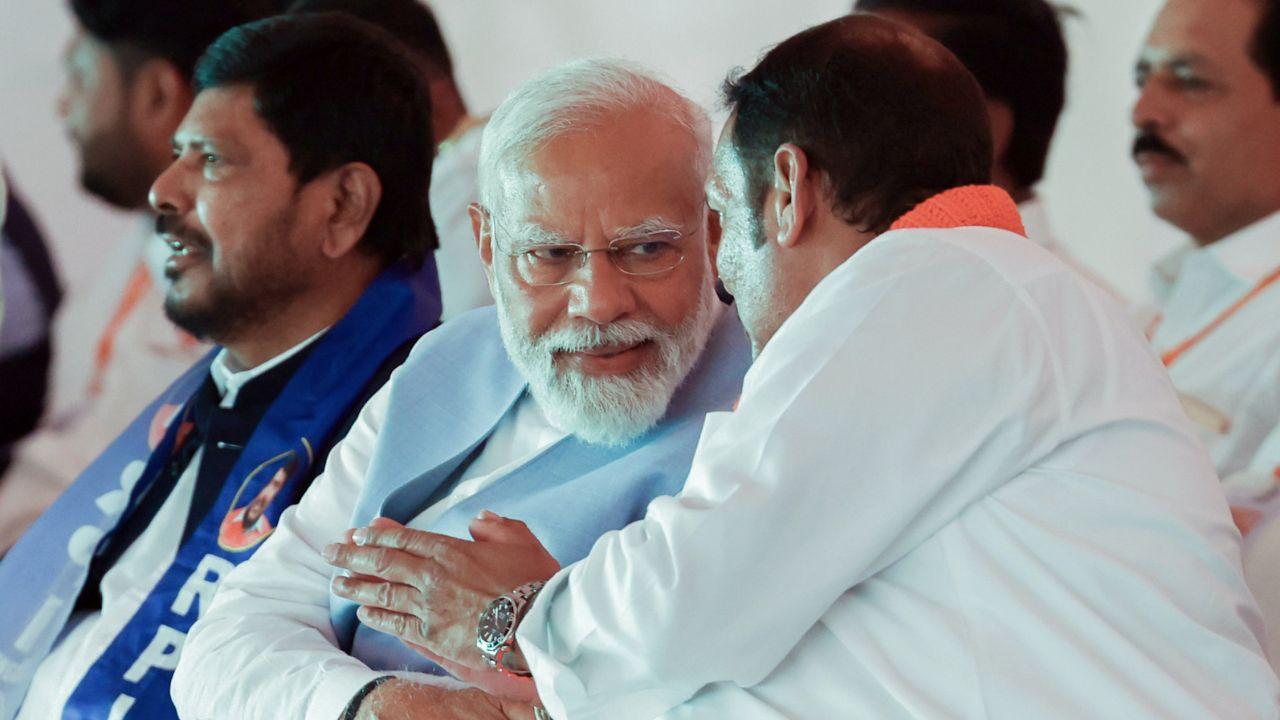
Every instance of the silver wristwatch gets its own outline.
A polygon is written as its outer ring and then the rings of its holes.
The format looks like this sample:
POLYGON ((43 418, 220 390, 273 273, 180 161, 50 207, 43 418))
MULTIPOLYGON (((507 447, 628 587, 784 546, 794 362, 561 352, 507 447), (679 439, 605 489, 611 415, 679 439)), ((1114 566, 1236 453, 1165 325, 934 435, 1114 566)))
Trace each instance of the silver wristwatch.
POLYGON ((513 667, 509 664, 507 656, 514 646, 516 628, 534 599, 545 583, 540 581, 523 585, 496 599, 480 614, 477 628, 476 645, 491 667, 513 675, 526 677, 530 675, 527 668, 513 667))

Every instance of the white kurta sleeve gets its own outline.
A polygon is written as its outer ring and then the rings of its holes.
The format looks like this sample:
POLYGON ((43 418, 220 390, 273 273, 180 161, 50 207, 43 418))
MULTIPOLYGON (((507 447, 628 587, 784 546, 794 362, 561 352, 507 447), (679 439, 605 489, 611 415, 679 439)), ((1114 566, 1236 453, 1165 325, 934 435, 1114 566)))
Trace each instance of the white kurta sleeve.
POLYGON ((548 711, 557 719, 659 717, 713 682, 748 687, 762 682, 841 595, 907 553, 974 502, 1007 481, 1040 452, 1049 426, 1060 422, 1064 410, 1059 369, 1036 310, 1018 289, 966 253, 935 242, 887 268, 868 261, 865 272, 826 278, 778 332, 748 374, 738 411, 709 415, 686 486, 680 496, 655 499, 643 520, 601 538, 586 559, 561 571, 546 587, 519 628, 518 637, 548 711), (940 281, 935 263, 952 265, 940 281))
POLYGON ((338 648, 329 617, 329 586, 332 569, 319 554, 324 545, 341 540, 362 487, 377 435, 388 407, 389 382, 367 402, 346 438, 331 451, 324 473, 317 477, 298 505, 287 509, 274 533, 253 556, 226 577, 208 611, 191 629, 172 683, 172 696, 181 717, 191 720, 226 718, 277 720, 284 718, 335 720, 358 689, 380 675, 338 648))

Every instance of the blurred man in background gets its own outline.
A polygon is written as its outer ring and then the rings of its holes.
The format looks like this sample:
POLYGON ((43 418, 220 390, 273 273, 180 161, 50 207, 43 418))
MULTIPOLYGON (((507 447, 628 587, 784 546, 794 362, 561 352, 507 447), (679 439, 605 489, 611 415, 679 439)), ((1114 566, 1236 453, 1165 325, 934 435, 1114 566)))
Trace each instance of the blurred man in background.
POLYGON ((853 8, 910 24, 936 40, 957 56, 974 75, 984 91, 987 113, 993 136, 993 182, 1015 199, 1029 238, 1041 244, 1094 283, 1116 294, 1109 284, 1081 262, 1055 238, 1044 202, 1035 189, 1041 180, 1059 118, 1065 105, 1068 52, 1057 10, 1045 0, 858 0, 853 8))
POLYGON ((44 237, 24 204, 0 168, 0 385, 5 401, 4 411, 0 413, 0 478, 8 465, 12 445, 33 430, 42 415, 47 395, 51 349, 50 329, 53 315, 62 298, 62 291, 44 237))
POLYGON ((1268 620, 1272 661, 1280 659, 1280 528, 1253 527, 1276 513, 1277 480, 1280 469, 1280 438, 1266 439, 1280 421, 1280 208, 1280 0, 1169 0, 1159 12, 1136 63, 1135 78, 1141 93, 1131 113, 1135 134, 1132 154, 1148 189, 1154 213, 1187 233, 1192 242, 1154 264, 1152 279, 1158 309, 1147 330, 1213 457, 1246 538, 1245 572, 1268 620))
MULTIPOLYGON (((165 286, 162 266, 168 250, 154 235, 155 218, 147 204, 147 189, 172 159, 171 137, 192 103, 191 74, 197 58, 216 37, 237 24, 278 11, 278 0, 202 0, 180 3, 159 0, 74 0, 70 4, 76 20, 75 33, 65 53, 66 77, 57 108, 80 159, 80 181, 86 190, 109 204, 139 214, 137 236, 120 239, 86 288, 72 292, 55 323, 51 394, 43 426, 14 449, 12 463, 0 481, 0 551, 11 546, 20 532, 152 399, 209 349, 169 322, 162 309, 165 286)), ((104 237, 81 242, 107 242, 104 237)))
POLYGON ((437 154, 434 162, 430 201, 440 240, 435 256, 443 305, 443 319, 448 319, 464 312, 493 302, 473 240, 467 206, 477 200, 476 178, 480 139, 486 120, 470 116, 455 80, 452 59, 434 14, 422 0, 298 0, 288 7, 290 12, 340 11, 382 27, 418 55, 420 69, 430 88, 433 110, 431 131, 437 145, 437 154))

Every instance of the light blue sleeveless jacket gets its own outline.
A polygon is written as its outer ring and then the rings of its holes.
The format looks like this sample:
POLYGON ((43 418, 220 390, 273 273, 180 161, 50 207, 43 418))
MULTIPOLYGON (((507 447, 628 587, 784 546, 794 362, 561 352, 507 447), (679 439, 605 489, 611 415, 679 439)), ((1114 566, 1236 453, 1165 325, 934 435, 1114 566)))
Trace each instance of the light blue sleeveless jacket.
MULTIPOLYGON (((749 344, 735 312, 725 307, 696 366, 675 393, 663 421, 643 436, 623 447, 591 446, 570 436, 441 516, 430 530, 467 539, 469 522, 483 509, 523 521, 563 566, 583 558, 600 535, 641 518, 653 497, 677 494, 684 484, 707 412, 730 410, 740 393, 742 378, 751 362, 749 344)), ((491 306, 462 315, 425 336, 392 377, 388 412, 379 433, 363 491, 354 510, 350 525, 358 527, 381 515, 405 524, 425 509, 448 478, 489 435, 526 389, 526 382, 510 362, 500 337, 495 311, 491 306)), ((352 602, 330 595, 331 620, 341 647, 376 670, 442 671, 396 638, 359 624, 352 602)))

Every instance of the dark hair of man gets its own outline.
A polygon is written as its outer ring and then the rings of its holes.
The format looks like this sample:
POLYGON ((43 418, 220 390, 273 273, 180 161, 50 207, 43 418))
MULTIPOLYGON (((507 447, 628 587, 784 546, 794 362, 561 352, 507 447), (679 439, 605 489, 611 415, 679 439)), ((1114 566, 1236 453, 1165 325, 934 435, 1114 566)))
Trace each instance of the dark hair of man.
POLYGON ((431 79, 443 78, 453 82, 453 66, 451 57, 439 26, 430 8, 420 0, 296 0, 287 8, 290 13, 335 11, 349 14, 389 31, 408 48, 421 56, 427 65, 426 71, 431 79))
POLYGON ((284 3, 280 0, 71 0, 71 8, 79 23, 88 34, 111 48, 127 81, 135 69, 147 60, 158 57, 169 61, 187 78, 191 77, 196 62, 202 53, 218 36, 237 25, 278 13, 284 3))
POLYGON ((1013 115, 1013 130, 1001 164, 1019 186, 1029 189, 1043 178, 1045 164, 1059 117, 1065 104, 1068 51, 1056 9, 1044 0, 858 0, 855 10, 871 12, 893 10, 927 16, 931 22, 923 30, 954 53, 975 76, 988 98, 1007 104, 1013 115))
POLYGON ((758 207, 763 202, 773 170, 773 153, 782 143, 794 143, 804 151, 812 171, 824 172, 826 189, 835 209, 847 222, 865 232, 880 233, 916 204, 948 188, 990 182, 992 145, 981 89, 957 59, 935 42, 905 26, 870 15, 856 14, 810 28, 774 47, 751 72, 726 82, 723 91, 729 110, 734 113, 733 144, 747 164, 749 180, 758 207))
POLYGON ((369 164, 381 182, 382 196, 359 247, 389 264, 403 258, 417 264, 439 245, 427 201, 434 148, 429 132, 431 113, 429 92, 408 51, 386 31, 339 12, 277 16, 240 26, 218 38, 196 65, 195 91, 241 84, 253 88, 255 111, 288 150, 291 172, 301 185, 350 161, 369 164))
POLYGON ((1250 49, 1250 55, 1255 63, 1271 81, 1274 98, 1280 102, 1280 0, 1261 0, 1263 7, 1261 16, 1254 34, 1250 49))

